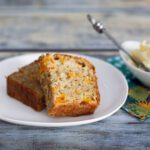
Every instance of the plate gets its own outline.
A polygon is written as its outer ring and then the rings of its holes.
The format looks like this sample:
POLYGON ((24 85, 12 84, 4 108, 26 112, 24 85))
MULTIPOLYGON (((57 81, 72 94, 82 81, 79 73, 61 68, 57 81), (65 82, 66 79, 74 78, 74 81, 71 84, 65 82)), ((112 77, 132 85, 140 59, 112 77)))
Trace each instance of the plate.
MULTIPOLYGON (((23 66, 28 64, 39 57, 41 54, 32 54, 19 56, 10 58, 2 61, 0 63, 0 96, 1 100, 0 107, 0 119, 9 122, 17 124, 28 125, 32 126, 53 127, 72 126, 86 124, 94 122, 99 121, 108 117, 115 113, 124 104, 127 97, 128 90, 128 86, 126 80, 120 71, 115 68, 111 65, 99 59, 94 58, 92 57, 80 55, 75 55, 77 56, 81 56, 87 59, 91 62, 93 63, 96 68, 96 71, 98 79, 98 83, 101 96, 101 103, 97 109, 94 114, 77 117, 49 117, 47 114, 46 109, 41 112, 37 112, 35 111, 31 108, 12 98, 7 95, 6 88, 6 76, 17 70, 19 68, 23 66)), ((71 54, 74 55, 76 54, 71 54)))

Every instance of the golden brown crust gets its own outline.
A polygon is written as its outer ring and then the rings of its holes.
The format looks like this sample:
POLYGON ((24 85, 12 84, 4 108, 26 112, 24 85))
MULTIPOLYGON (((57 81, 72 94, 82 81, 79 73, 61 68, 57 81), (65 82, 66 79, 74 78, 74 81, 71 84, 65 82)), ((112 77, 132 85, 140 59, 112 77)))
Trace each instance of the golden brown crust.
MULTIPOLYGON (((54 57, 62 57, 62 56, 68 59, 72 58, 76 60, 79 64, 84 65, 85 65, 85 62, 87 66, 88 65, 90 69, 92 69, 95 73, 95 68, 92 63, 91 65, 91 61, 90 63, 87 59, 77 56, 74 56, 63 54, 54 54, 54 57)), ((50 54, 49 53, 49 55, 50 55, 50 54)))
POLYGON ((97 103, 71 103, 69 104, 59 105, 55 106, 51 109, 48 110, 48 115, 53 116, 77 116, 90 114, 94 113, 94 112, 98 105, 97 103))
MULTIPOLYGON (((6 80, 7 80, 7 94, 12 97, 21 102, 31 107, 35 110, 38 111, 42 111, 46 106, 45 107, 45 102, 44 95, 41 88, 40 89, 40 85, 36 79, 32 78, 33 79, 25 78, 26 75, 28 75, 24 73, 25 69, 29 69, 27 68, 32 67, 31 65, 35 64, 33 63, 20 69, 19 71, 12 74, 8 76, 6 80), (28 83, 32 84, 32 81, 34 85, 33 87, 28 85, 28 83)), ((33 69, 32 72, 34 72, 33 69)))
MULTIPOLYGON (((96 74, 95 69, 95 68, 89 61, 85 59, 80 57, 67 55, 61 54, 54 54, 54 59, 58 59, 60 57, 65 57, 65 59, 69 59, 72 58, 76 60, 78 64, 85 66, 83 65, 88 65, 89 69, 92 69, 94 73, 94 77, 96 93, 97 97, 96 101, 95 101, 88 103, 83 103, 75 102, 63 104, 56 105, 51 102, 51 107, 47 106, 48 111, 48 115, 57 116, 74 116, 85 115, 93 113, 99 104, 100 102, 100 96, 98 87, 96 74)), ((47 80, 46 78, 44 79, 45 81, 43 81, 43 77, 41 81, 42 81, 41 86, 43 87, 47 86, 47 82, 44 82, 47 80)), ((47 97, 47 90, 43 89, 43 90, 45 93, 45 97, 47 97)), ((51 57, 51 54, 46 54, 48 55, 42 56, 45 57, 51 57)), ((48 73, 49 70, 46 69, 44 73, 48 73)), ((49 101, 49 99, 46 100, 49 101)), ((40 64, 40 61, 39 62, 40 64)), ((49 75, 50 77, 50 74, 49 75)), ((50 91, 50 88, 49 89, 50 91)))

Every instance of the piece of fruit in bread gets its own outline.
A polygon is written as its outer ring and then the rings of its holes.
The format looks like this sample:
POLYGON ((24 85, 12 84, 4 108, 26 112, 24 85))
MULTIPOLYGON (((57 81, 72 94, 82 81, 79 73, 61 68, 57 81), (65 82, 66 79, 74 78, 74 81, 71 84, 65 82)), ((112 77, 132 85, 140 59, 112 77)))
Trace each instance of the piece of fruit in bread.
POLYGON ((44 55, 39 58, 40 76, 40 83, 44 93, 46 100, 48 115, 57 116, 76 116, 89 114, 93 113, 98 106, 100 101, 100 97, 95 70, 95 68, 90 62, 83 58, 74 56, 59 54, 47 54, 45 55, 44 55))

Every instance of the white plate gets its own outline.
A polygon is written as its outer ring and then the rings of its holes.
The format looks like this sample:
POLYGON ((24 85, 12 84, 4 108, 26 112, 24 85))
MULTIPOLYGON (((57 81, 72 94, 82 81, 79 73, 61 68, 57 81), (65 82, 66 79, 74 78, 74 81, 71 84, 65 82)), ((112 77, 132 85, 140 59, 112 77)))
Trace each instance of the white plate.
MULTIPOLYGON (((37 126, 50 127, 73 126, 76 125, 86 124, 98 121, 108 117, 116 112, 124 103, 127 97, 128 90, 128 86, 126 80, 120 71, 119 71, 111 65, 99 59, 87 56, 83 56, 93 63, 95 65, 97 73, 99 89, 100 89, 101 99, 101 103, 99 107, 97 109, 94 114, 90 115, 83 116, 77 117, 62 117, 58 118, 52 117, 47 116, 46 110, 45 110, 41 112, 37 112, 33 110, 29 107, 14 99, 8 96, 6 92, 6 76, 15 71, 20 67, 21 67, 29 63, 38 58, 39 54, 35 53, 37 54, 24 55, 11 58, 5 60, 0 62, 0 101, 1 99, 0 106, 0 119, 6 121, 13 123, 25 125, 37 126)), ((82 55, 77 55, 80 56, 82 55)))

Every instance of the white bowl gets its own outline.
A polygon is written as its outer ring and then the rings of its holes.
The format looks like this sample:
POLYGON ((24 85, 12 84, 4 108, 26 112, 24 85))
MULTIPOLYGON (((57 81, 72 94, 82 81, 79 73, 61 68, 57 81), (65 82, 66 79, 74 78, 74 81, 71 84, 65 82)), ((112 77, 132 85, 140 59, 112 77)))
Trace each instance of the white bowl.
MULTIPOLYGON (((129 58, 124 52, 120 51, 119 51, 121 58, 122 58, 129 69, 134 75, 137 79, 138 79, 145 85, 149 87, 150 87, 150 72, 147 72, 140 69, 129 63, 131 62, 127 61, 129 60, 129 58)), ((122 47, 127 51, 130 53, 132 51, 138 48, 140 44, 140 42, 134 41, 126 41, 122 43, 122 47)))

